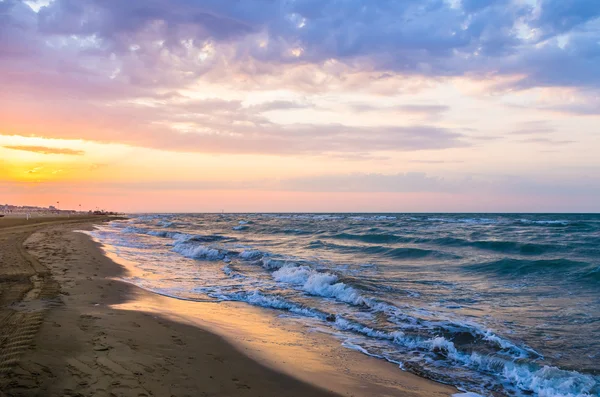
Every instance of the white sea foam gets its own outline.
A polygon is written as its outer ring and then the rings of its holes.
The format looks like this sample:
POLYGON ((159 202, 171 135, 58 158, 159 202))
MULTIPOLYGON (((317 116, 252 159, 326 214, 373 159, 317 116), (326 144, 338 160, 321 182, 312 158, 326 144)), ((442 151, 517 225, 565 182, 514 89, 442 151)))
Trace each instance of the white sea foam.
POLYGON ((220 260, 224 258, 226 254, 222 252, 217 249, 209 247, 202 245, 185 242, 186 243, 176 244, 172 250, 186 257, 195 259, 214 260, 220 260))
POLYGON ((381 339, 391 341, 399 344, 406 343, 407 340, 404 333, 400 331, 389 332, 385 331, 377 330, 359 323, 346 319, 341 316, 337 316, 333 324, 338 329, 342 331, 349 331, 373 338, 381 339), (402 343, 398 342, 402 341, 402 343))
POLYGON ((257 259, 260 257, 264 256, 264 253, 260 251, 256 250, 244 250, 238 255, 241 259, 248 260, 252 260, 257 259))
POLYGON ((185 238, 189 238, 191 236, 177 232, 167 231, 148 231, 147 234, 152 235, 157 237, 170 238, 177 240, 180 240, 185 238))
POLYGON ((304 316, 316 318, 324 318, 324 315, 310 308, 303 307, 299 305, 289 302, 281 298, 274 296, 267 296, 257 291, 253 291, 249 293, 238 293, 223 295, 216 295, 216 297, 225 300, 243 301, 253 305, 267 308, 278 309, 287 311, 304 316))
MULTIPOLYGON (((483 332, 483 339, 487 341, 495 343, 498 346, 503 349, 511 351, 513 354, 517 354, 519 358, 523 358, 527 357, 532 354, 541 358, 541 354, 534 350, 526 346, 524 347, 520 347, 509 341, 498 336, 488 329, 483 332)), ((470 326, 481 334, 480 329, 470 326)))
POLYGON ((591 376, 547 366, 535 368, 532 364, 520 364, 513 361, 491 356, 484 356, 477 353, 463 353, 458 350, 454 343, 443 337, 424 339, 406 335, 401 332, 389 332, 381 331, 338 317, 335 322, 336 328, 346 331, 350 331, 374 338, 389 340, 411 350, 421 350, 441 353, 455 363, 471 368, 496 373, 500 373, 509 388, 513 385, 518 390, 525 392, 533 392, 540 397, 592 397, 594 388, 598 386, 597 380, 591 376))
POLYGON ((148 230, 134 226, 127 226, 121 230, 122 233, 126 233, 143 234, 147 234, 148 230))
POLYGON ((278 260, 265 256, 261 259, 262 266, 266 269, 271 270, 273 270, 278 269, 284 266, 286 262, 279 260, 278 260))
POLYGON ((598 382, 590 375, 586 375, 573 371, 567 371, 555 367, 547 366, 534 370, 527 366, 509 362, 504 365, 503 376, 512 383, 516 385, 519 389, 534 392, 537 396, 544 397, 592 397, 593 389, 598 386, 598 382))
POLYGON ((225 265, 222 269, 225 274, 229 276, 231 276, 233 274, 233 270, 227 265, 225 265))
POLYGON ((559 225, 566 226, 570 223, 569 222, 565 220, 536 220, 524 219, 520 219, 519 222, 527 224, 549 225, 559 225))
POLYGON ((398 218, 394 216, 387 216, 381 215, 379 216, 375 216, 374 219, 379 220, 395 220, 398 218))
POLYGON ((427 221, 439 222, 450 223, 455 223, 476 224, 491 224, 498 223, 498 221, 493 219, 487 218, 438 218, 434 217, 432 218, 427 218, 427 221))
POLYGON ((338 277, 334 274, 316 271, 307 266, 300 266, 286 265, 271 274, 276 281, 292 284, 299 287, 302 290, 310 294, 330 298, 334 298, 340 301, 356 305, 364 303, 364 298, 353 288, 342 282, 338 282, 338 277))

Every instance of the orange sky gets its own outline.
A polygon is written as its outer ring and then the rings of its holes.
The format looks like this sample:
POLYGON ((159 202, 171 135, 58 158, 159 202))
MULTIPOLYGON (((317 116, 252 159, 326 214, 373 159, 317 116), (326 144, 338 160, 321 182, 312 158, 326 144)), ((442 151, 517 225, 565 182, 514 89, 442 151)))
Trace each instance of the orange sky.
MULTIPOLYGON (((600 141, 597 137, 600 115, 595 72, 580 69, 580 75, 542 76, 533 56, 569 56, 569 62, 584 62, 585 54, 574 53, 578 32, 543 38, 534 18, 503 21, 514 28, 504 33, 520 43, 510 59, 481 54, 483 36, 470 38, 481 42, 479 49, 462 48, 441 36, 429 37, 456 48, 456 58, 436 58, 434 41, 417 43, 427 54, 414 68, 389 57, 413 49, 408 43, 390 42, 382 32, 377 45, 360 47, 361 54, 351 56, 303 33, 329 22, 325 14, 314 20, 293 12, 287 16, 295 31, 283 30, 276 41, 272 29, 284 29, 264 14, 243 23, 257 28, 241 34, 234 25, 195 26, 175 11, 183 4, 172 4, 153 19, 111 35, 106 29, 121 29, 115 22, 120 12, 142 12, 132 5, 118 9, 100 3, 102 18, 87 27, 84 16, 60 8, 61 0, 23 2, 15 0, 5 4, 7 22, 0 30, 0 197, 0 202, 46 206, 59 201, 69 208, 101 208, 123 211, 427 211, 600 211, 600 141), (82 32, 73 24, 51 25, 62 18, 67 21, 81 20, 82 32), (529 52, 519 53, 522 46, 530 46, 529 52)), ((444 23, 459 23, 468 11, 453 4, 444 23)), ((238 11, 219 8, 209 15, 219 19, 238 11)), ((241 14, 226 20, 235 25, 249 15, 241 14)))

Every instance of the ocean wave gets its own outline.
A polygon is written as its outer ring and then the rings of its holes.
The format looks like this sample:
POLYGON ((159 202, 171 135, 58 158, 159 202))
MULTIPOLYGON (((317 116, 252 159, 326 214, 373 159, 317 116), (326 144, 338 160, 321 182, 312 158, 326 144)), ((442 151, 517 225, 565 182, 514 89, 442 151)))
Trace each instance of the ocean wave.
MULTIPOLYGON (((363 295, 352 286, 340 281, 337 275, 326 272, 320 272, 307 266, 299 266, 294 264, 278 262, 276 266, 267 266, 271 269, 277 269, 271 273, 274 280, 290 284, 298 289, 311 295, 334 299, 338 301, 369 309, 374 313, 381 313, 401 321, 394 323, 400 326, 406 331, 415 330, 420 333, 426 330, 433 335, 440 334, 454 340, 460 340, 461 345, 470 345, 483 344, 489 346, 489 351, 499 354, 506 354, 515 359, 533 356, 540 357, 539 353, 529 347, 520 347, 487 329, 483 329, 475 324, 449 322, 423 321, 405 314, 396 306, 363 295)), ((376 331, 376 335, 382 336, 381 331, 376 331)))
POLYGON ((570 310, 577 305, 589 305, 598 290, 585 289, 600 283, 600 269, 596 249, 600 233, 600 218, 564 215, 448 215, 426 214, 385 219, 370 215, 283 214, 279 216, 196 215, 166 218, 111 224, 121 235, 113 239, 125 258, 135 260, 136 254, 161 263, 148 273, 175 272, 161 281, 147 280, 147 287, 163 293, 201 298, 200 292, 218 300, 235 300, 304 317, 306 324, 317 324, 345 340, 344 345, 370 355, 398 363, 404 369, 486 396, 490 393, 515 396, 576 397, 600 395, 596 372, 597 309, 592 302, 590 310, 570 310), (540 300, 553 299, 556 292, 563 292, 555 314, 540 313, 539 307, 529 307, 529 286, 540 292, 540 300), (247 233, 232 233, 231 227, 247 226, 247 217, 255 223, 247 233), (171 239, 167 244, 145 235, 171 239), (172 229, 174 219, 183 224, 182 228, 172 229), (551 293, 544 293, 547 285, 557 286, 551 293), (167 288, 156 283, 179 282, 167 288), (216 262, 195 263, 185 258, 216 262), (529 331, 525 325, 534 324, 535 330, 529 331), (498 288, 486 289, 493 282, 498 288))
POLYGON ((266 295, 258 291, 252 291, 248 292, 239 292, 227 294, 220 294, 218 293, 212 294, 214 297, 222 300, 246 302, 252 305, 267 308, 282 310, 304 316, 322 319, 326 319, 327 315, 314 309, 290 302, 281 297, 270 295, 266 295))
POLYGON ((122 229, 121 230, 122 233, 135 234, 146 234, 151 230, 149 229, 143 228, 136 226, 130 225, 132 226, 127 226, 122 229))
POLYGON ((351 220, 366 221, 373 221, 371 220, 379 221, 383 221, 387 220, 389 221, 399 219, 395 216, 379 215, 374 215, 370 216, 351 216, 347 218, 351 220))
MULTIPOLYGON (((475 370, 485 376, 499 376, 505 388, 518 395, 534 393, 539 396, 558 397, 593 397, 598 391, 599 386, 597 379, 592 376, 573 371, 568 371, 550 366, 540 366, 531 361, 527 362, 519 361, 511 358, 507 359, 491 354, 483 354, 473 351, 460 351, 453 341, 441 336, 426 338, 411 336, 399 331, 389 332, 374 329, 340 317, 334 323, 336 328, 364 335, 368 337, 387 340, 412 352, 422 352, 428 355, 430 362, 435 363, 432 369, 427 367, 427 360, 421 364, 412 360, 412 365, 404 368, 414 372, 422 373, 439 367, 444 360, 448 366, 459 366, 475 370)), ((485 392, 483 385, 479 383, 478 391, 485 392)), ((441 377, 448 382, 456 379, 441 377)), ((368 348, 361 347, 366 353, 370 353, 368 348)))
POLYGON ((509 341, 498 336, 489 330, 481 328, 474 324, 461 323, 442 321, 443 322, 423 321, 404 313, 398 307, 362 294, 354 286, 341 281, 338 275, 332 273, 319 271, 306 265, 299 265, 288 260, 276 259, 261 251, 255 250, 245 250, 238 254, 238 258, 249 261, 257 261, 263 268, 272 271, 271 276, 275 281, 290 284, 299 290, 314 296, 324 297, 370 310, 374 313, 382 313, 394 320, 395 324, 406 330, 412 329, 421 332, 425 330, 433 334, 442 334, 453 339, 461 340, 461 343, 466 344, 484 343, 495 347, 490 350, 510 354, 515 358, 527 357, 531 355, 539 357, 538 353, 528 347, 520 347, 509 341), (471 338, 465 338, 467 334, 471 338))
POLYGON ((307 266, 301 266, 285 265, 272 273, 272 276, 276 281, 288 283, 298 287, 303 291, 312 295, 330 298, 334 298, 339 301, 356 305, 360 305, 365 304, 365 299, 353 288, 340 281, 338 276, 330 273, 318 272, 307 266))
POLYGON ((188 235, 183 233, 177 232, 158 230, 150 230, 145 232, 145 234, 151 235, 156 237, 169 238, 177 240, 180 239, 187 238, 191 238, 192 237, 188 235))
POLYGON ((568 270, 577 269, 585 269, 589 267, 589 264, 585 262, 575 261, 562 258, 558 259, 528 260, 505 258, 500 260, 490 262, 467 266, 468 270, 480 272, 492 273, 504 276, 519 276, 542 273, 563 272, 568 270))
POLYGON ((236 241, 236 238, 228 236, 213 234, 209 235, 187 235, 190 237, 186 240, 188 241, 192 241, 205 243, 224 242, 229 242, 236 241))
POLYGON ((154 214, 150 215, 146 214, 147 215, 142 214, 135 217, 136 220, 144 222, 145 221, 152 221, 156 219, 161 219, 165 217, 165 215, 159 214, 154 214))
POLYGON ((475 240, 453 237, 443 237, 439 238, 423 238, 413 239, 412 242, 418 244, 431 244, 443 247, 471 247, 483 250, 504 253, 511 253, 523 255, 539 255, 556 251, 564 251, 567 247, 560 245, 554 245, 537 243, 494 240, 475 240))
POLYGON ((278 219, 287 219, 300 220, 321 221, 343 220, 346 217, 342 215, 322 214, 270 214, 266 213, 260 215, 267 218, 278 219))
POLYGON ((244 250, 238 254, 241 259, 248 260, 252 260, 260 258, 266 255, 267 254, 263 252, 258 250, 244 250))
POLYGON ((302 235, 306 235, 314 233, 300 229, 285 229, 281 231, 281 233, 285 234, 302 235))
POLYGON ((177 242, 192 242, 190 241, 209 243, 220 241, 224 241, 231 242, 237 239, 233 237, 213 234, 214 235, 195 235, 176 231, 156 230, 133 226, 129 226, 122 229, 122 233, 138 234, 155 236, 156 237, 173 239, 177 242))
POLYGON ((186 257, 194 259, 200 259, 213 261, 226 259, 227 252, 221 251, 217 249, 198 244, 191 242, 187 241, 182 243, 174 245, 173 251, 174 251, 186 257))
POLYGON ((265 256, 260 259, 259 263, 261 263, 262 267, 268 270, 275 270, 280 268, 284 266, 287 262, 285 261, 272 258, 268 257, 269 256, 265 256))
POLYGON ((600 267, 598 267, 594 269, 581 274, 581 279, 585 281, 588 281, 596 283, 600 283, 600 267))
POLYGON ((413 259, 430 257, 441 258, 452 258, 456 259, 461 257, 460 256, 452 254, 434 250, 415 248, 409 248, 395 248, 391 249, 384 253, 384 257, 385 256, 396 259, 413 259))
MULTIPOLYGON (((491 354, 481 354, 474 351, 460 350, 452 340, 442 336, 425 337, 408 335, 404 332, 379 330, 349 319, 291 302, 284 298, 273 295, 266 295, 258 291, 252 291, 229 294, 211 294, 216 299, 241 301, 257 306, 284 311, 325 321, 338 330, 374 339, 387 341, 409 352, 415 357, 417 352, 424 354, 425 361, 411 359, 410 365, 402 366, 407 370, 425 375, 430 371, 438 371, 443 368, 442 363, 449 367, 458 366, 478 371, 484 377, 494 377, 498 376, 506 389, 518 395, 533 393, 540 396, 559 397, 575 397, 594 396, 598 389, 598 382, 593 376, 565 370, 550 366, 540 366, 531 361, 527 362, 519 361, 514 358, 504 358, 491 354)), ((400 363, 384 355, 370 351, 369 344, 362 346, 360 340, 353 339, 352 343, 348 341, 343 344, 370 356, 389 359, 387 360, 400 363)), ((310 271, 304 269, 296 269, 296 273, 286 275, 297 281, 308 280, 310 271)), ((485 393, 484 385, 473 383, 469 387, 485 393)), ((448 381, 457 379, 444 378, 443 373, 437 373, 435 378, 448 381)), ((497 338, 490 338, 491 342, 498 343, 497 338)))
POLYGON ((500 222, 496 219, 488 218, 450 218, 432 217, 425 220, 429 222, 452 223, 477 224, 494 224, 500 222))
POLYGON ((434 250, 410 247, 401 247, 393 248, 386 246, 375 245, 365 246, 354 246, 331 243, 320 240, 316 240, 309 243, 308 248, 313 249, 328 249, 351 253, 360 253, 368 255, 372 255, 377 254, 385 257, 397 259, 414 259, 430 257, 445 258, 458 258, 458 256, 453 254, 434 250))
POLYGON ((354 240, 369 243, 381 244, 388 243, 410 242, 414 239, 392 234, 363 234, 341 233, 331 235, 327 237, 329 238, 344 240, 354 240))
POLYGON ((493 251, 507 253, 516 253, 524 255, 537 255, 557 250, 561 248, 555 246, 542 244, 528 243, 520 243, 509 241, 474 241, 467 244, 478 248, 493 251))
POLYGON ((600 223, 597 221, 565 220, 567 219, 559 220, 552 220, 520 219, 515 222, 516 225, 533 227, 556 228, 562 230, 577 231, 581 231, 596 230, 600 227, 600 223))
POLYGON ((567 226, 571 223, 570 222, 566 220, 540 220, 524 219, 520 219, 516 222, 519 224, 528 225, 551 226, 549 227, 555 226, 559 227, 563 226, 567 226))

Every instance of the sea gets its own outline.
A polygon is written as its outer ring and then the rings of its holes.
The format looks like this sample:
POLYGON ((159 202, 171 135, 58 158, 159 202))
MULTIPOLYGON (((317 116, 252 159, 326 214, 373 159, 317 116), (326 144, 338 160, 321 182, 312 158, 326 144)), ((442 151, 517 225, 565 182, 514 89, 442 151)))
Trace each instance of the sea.
POLYGON ((600 214, 295 214, 258 213, 254 214, 140 214, 99 226, 91 233, 109 252, 135 265, 141 271, 124 280, 150 291, 179 299, 207 302, 238 301, 276 311, 280 316, 335 336, 344 347, 393 363, 401 369, 484 396, 520 396, 563 397, 600 396, 600 214))

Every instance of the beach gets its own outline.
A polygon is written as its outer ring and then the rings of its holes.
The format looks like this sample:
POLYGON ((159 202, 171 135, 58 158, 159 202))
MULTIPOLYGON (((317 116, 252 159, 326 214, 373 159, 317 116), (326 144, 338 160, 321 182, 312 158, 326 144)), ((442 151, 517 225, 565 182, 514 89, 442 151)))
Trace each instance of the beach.
POLYGON ((106 219, 97 217, 92 219, 46 219, 36 224, 6 219, 0 219, 1 304, 0 389, 5 396, 327 396, 339 395, 356 396, 449 396, 457 390, 402 371, 397 366, 342 347, 331 337, 317 333, 308 337, 270 311, 234 302, 191 302, 158 295, 119 280, 136 270, 116 263, 104 253, 100 245, 78 230, 89 230, 106 219))

